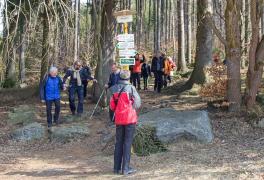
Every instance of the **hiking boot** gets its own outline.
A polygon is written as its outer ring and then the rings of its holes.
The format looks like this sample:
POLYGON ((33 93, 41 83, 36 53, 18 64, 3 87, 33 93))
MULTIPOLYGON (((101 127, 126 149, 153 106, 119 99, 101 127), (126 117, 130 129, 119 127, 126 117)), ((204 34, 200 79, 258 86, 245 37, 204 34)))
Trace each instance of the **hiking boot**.
POLYGON ((58 120, 53 122, 55 125, 58 125, 62 123, 58 120))
POLYGON ((113 173, 117 175, 120 175, 121 174, 121 170, 114 170, 113 173))
POLYGON ((121 173, 124 175, 127 175, 132 174, 136 172, 136 170, 132 168, 127 169, 129 170, 125 170, 121 173))
POLYGON ((81 118, 83 115, 82 113, 77 113, 77 117, 81 118))

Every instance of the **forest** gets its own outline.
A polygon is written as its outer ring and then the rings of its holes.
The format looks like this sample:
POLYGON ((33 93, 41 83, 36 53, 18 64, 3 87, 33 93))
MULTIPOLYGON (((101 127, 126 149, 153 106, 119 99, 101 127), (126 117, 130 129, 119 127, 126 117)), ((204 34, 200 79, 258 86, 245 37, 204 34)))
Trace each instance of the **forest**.
MULTIPOLYGON (((259 164, 263 163, 263 149, 264 106, 263 78, 264 56, 264 0, 0 0, 1 21, 0 48, 0 111, 2 118, 0 118, 0 144, 11 141, 7 135, 15 128, 24 127, 25 123, 18 122, 20 114, 15 118, 16 124, 10 123, 8 119, 12 119, 11 113, 26 111, 30 113, 34 105, 34 119, 41 124, 45 118, 45 108, 39 100, 38 94, 41 83, 49 72, 51 66, 57 67, 61 77, 78 61, 91 69, 93 83, 89 82, 88 89, 89 98, 84 99, 84 108, 85 114, 81 117, 80 126, 87 125, 90 134, 96 134, 94 140, 88 139, 77 141, 67 147, 67 143, 49 144, 45 141, 45 148, 40 145, 37 147, 52 151, 55 146, 59 149, 67 149, 67 153, 73 153, 79 162, 83 160, 84 154, 77 151, 74 147, 84 148, 88 146, 86 153, 97 158, 88 161, 104 167, 101 172, 97 166, 98 174, 91 173, 86 169, 86 174, 81 174, 79 168, 76 176, 62 172, 65 178, 88 177, 92 179, 98 177, 104 179, 103 170, 111 171, 101 164, 110 164, 109 156, 103 160, 98 152, 113 151, 115 141, 113 128, 107 126, 109 98, 109 92, 105 87, 109 80, 113 64, 117 63, 118 67, 123 68, 120 64, 118 34, 134 34, 134 42, 135 50, 150 65, 156 55, 161 53, 170 58, 176 66, 172 73, 172 83, 167 87, 163 88, 161 95, 153 90, 155 74, 150 73, 149 90, 139 90, 142 101, 142 106, 138 111, 140 120, 142 115, 153 113, 147 118, 154 119, 162 114, 155 115, 154 110, 172 108, 178 111, 206 111, 212 127, 214 138, 209 145, 197 144, 187 139, 181 140, 175 144, 163 145, 163 140, 158 140, 152 135, 159 131, 147 128, 137 128, 134 145, 136 159, 134 164, 143 169, 143 174, 135 175, 135 179, 148 179, 162 177, 169 179, 176 177, 183 179, 193 177, 197 179, 216 179, 220 178, 239 179, 260 179, 264 177, 259 164), (155 160, 162 162, 156 166, 162 169, 164 159, 171 159, 167 151, 175 156, 170 162, 177 170, 173 169, 168 173, 162 170, 153 171, 149 170, 157 165, 155 160), (117 23, 117 15, 121 12, 128 12, 133 15, 133 21, 125 23, 117 23), (188 174, 186 169, 193 166, 199 171, 211 171, 205 176, 193 172, 188 174), (219 174, 213 173, 224 167, 228 167, 232 170, 222 170, 219 174), (224 160, 218 157, 217 153, 223 153, 224 160), (183 167, 178 167, 176 162, 184 163, 183 167), (241 166, 245 161, 251 168, 241 166), (17 110, 25 104, 27 109, 17 110), (146 159, 141 157, 146 155, 154 158, 146 159), (190 153, 196 156, 193 162, 190 153), (98 120, 92 124, 91 118, 98 120), (156 154, 164 151, 165 155, 156 154), (112 138, 104 134, 112 134, 112 138), (94 148, 94 152, 87 152, 94 148), (194 151, 201 148, 201 152, 194 151)), ((67 108, 68 102, 68 92, 63 92, 61 101, 62 107, 62 121, 67 123, 63 128, 75 123, 74 117, 69 117, 67 108)), ((0 153, 10 157, 21 152, 17 150, 12 154, 6 155, 14 145, 8 145, 5 150, 0 148, 0 153)), ((0 178, 10 178, 8 173, 13 173, 6 170, 6 174, 0 174, 0 178)), ((62 158, 58 151, 54 151, 54 158, 62 158)), ((51 162, 57 163, 69 170, 67 163, 51 162)), ((5 161, 0 158, 0 171, 6 167, 1 165, 5 161)), ((29 159, 27 164, 38 163, 37 160, 29 159)), ((25 148, 30 148, 23 143, 17 146, 25 148)), ((36 155, 40 154, 38 150, 31 149, 36 155)), ((174 116, 186 116, 171 112, 174 116)), ((40 174, 33 173, 31 178, 40 174)), ((17 173, 13 178, 20 178, 17 173)), ((59 176, 55 171, 55 178, 59 176)))
POLYGON ((162 51, 171 56, 177 64, 177 71, 184 72, 192 72, 190 78, 181 90, 190 89, 193 84, 203 84, 207 81, 204 72, 205 67, 211 64, 214 55, 221 56, 221 62, 226 58, 227 66, 227 79, 226 98, 229 104, 229 111, 239 111, 242 104, 250 109, 255 103, 257 92, 261 85, 262 73, 263 46, 262 35, 264 26, 262 1, 253 1, 245 0, 237 2, 210 0, 201 1, 195 0, 179 1, 166 0, 154 1, 148 0, 124 1, 94 1, 90 0, 86 2, 63 0, 55 1, 51 0, 41 1, 15 0, 17 1, 7 0, 2 4, 3 28, 1 42, 0 80, 3 88, 13 86, 17 84, 37 82, 37 79, 42 78, 50 65, 56 65, 62 69, 69 66, 73 61, 79 59, 96 69, 96 76, 99 81, 98 85, 102 86, 107 79, 111 63, 117 59, 114 36, 123 29, 115 22, 114 11, 129 9, 134 10, 134 21, 129 24, 129 32, 134 32, 137 52, 150 55, 158 51, 162 51), (245 90, 241 92, 241 70, 247 70, 245 90))

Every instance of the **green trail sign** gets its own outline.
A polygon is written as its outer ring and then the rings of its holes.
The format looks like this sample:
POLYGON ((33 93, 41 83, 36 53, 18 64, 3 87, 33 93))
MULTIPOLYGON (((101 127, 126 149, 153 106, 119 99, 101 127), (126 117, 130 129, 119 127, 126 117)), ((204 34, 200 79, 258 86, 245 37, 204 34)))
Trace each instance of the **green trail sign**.
POLYGON ((135 58, 120 58, 120 65, 135 65, 135 58))

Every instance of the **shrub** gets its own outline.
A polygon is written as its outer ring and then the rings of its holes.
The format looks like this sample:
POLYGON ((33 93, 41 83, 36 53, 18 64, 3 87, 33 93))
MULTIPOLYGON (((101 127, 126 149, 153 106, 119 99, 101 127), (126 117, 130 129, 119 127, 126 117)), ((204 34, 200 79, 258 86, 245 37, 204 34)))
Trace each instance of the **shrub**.
POLYGON ((139 156, 147 156, 154 153, 163 152, 167 150, 165 145, 160 142, 157 138, 155 134, 155 129, 151 127, 138 127, 136 131, 136 134, 133 145, 134 152, 139 156))
POLYGON ((5 80, 2 84, 2 87, 5 88, 12 88, 16 85, 16 81, 14 79, 8 78, 6 79, 5 80))
POLYGON ((206 71, 207 72, 209 77, 208 78, 212 80, 210 81, 203 86, 202 87, 199 93, 202 97, 218 98, 222 98, 226 96, 227 88, 227 76, 226 67, 225 65, 221 63, 219 63, 207 68, 206 71))

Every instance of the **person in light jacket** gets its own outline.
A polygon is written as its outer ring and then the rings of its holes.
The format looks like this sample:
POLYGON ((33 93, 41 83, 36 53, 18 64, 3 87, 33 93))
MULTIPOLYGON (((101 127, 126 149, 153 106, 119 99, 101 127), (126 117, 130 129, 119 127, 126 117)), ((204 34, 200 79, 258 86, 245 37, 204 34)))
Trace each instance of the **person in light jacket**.
POLYGON ((111 89, 113 93, 112 97, 110 101, 110 107, 115 113, 116 135, 116 139, 114 157, 114 173, 117 174, 123 173, 121 174, 126 175, 136 172, 136 170, 130 167, 131 148, 135 131, 138 118, 137 119, 137 114, 136 110, 140 109, 141 104, 141 100, 136 88, 129 83, 130 75, 130 71, 120 71, 120 79, 118 83, 114 86, 111 89))

